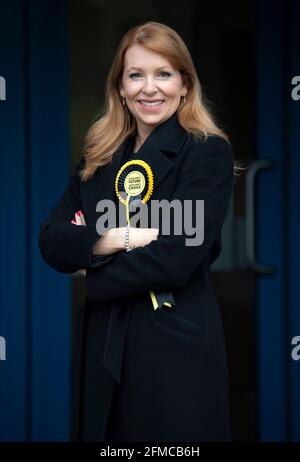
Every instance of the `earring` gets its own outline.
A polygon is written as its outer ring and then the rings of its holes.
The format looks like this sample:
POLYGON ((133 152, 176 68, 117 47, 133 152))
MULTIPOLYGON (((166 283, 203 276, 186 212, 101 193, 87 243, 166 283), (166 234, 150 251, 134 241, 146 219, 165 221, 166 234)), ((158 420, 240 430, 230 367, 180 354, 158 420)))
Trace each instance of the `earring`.
POLYGON ((183 101, 185 104, 186 100, 186 97, 184 96, 183 101))
POLYGON ((123 96, 123 106, 125 106, 126 102, 126 100, 123 96))

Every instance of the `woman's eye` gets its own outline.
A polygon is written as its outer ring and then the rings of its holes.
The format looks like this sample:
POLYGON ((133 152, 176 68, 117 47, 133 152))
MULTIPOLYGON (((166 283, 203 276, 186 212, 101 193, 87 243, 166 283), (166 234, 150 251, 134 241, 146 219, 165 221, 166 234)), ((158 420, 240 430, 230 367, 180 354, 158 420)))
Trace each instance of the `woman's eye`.
MULTIPOLYGON (((158 74, 161 75, 164 77, 169 77, 172 75, 168 72, 166 71, 162 71, 158 74)), ((130 78, 134 78, 139 76, 142 74, 138 73, 133 73, 129 75, 130 78)))
POLYGON ((128 76, 131 78, 132 78, 141 74, 137 73, 133 73, 128 76))
POLYGON ((164 74, 164 76, 168 77, 172 75, 170 73, 166 71, 162 71, 161 73, 160 71, 160 74, 164 74))

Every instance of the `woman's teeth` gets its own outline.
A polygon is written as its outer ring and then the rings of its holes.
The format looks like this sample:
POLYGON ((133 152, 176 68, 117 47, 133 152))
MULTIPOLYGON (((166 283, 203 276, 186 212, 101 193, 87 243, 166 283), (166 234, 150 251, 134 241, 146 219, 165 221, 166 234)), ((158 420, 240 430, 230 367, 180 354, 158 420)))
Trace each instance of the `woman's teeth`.
POLYGON ((162 105, 161 104, 164 102, 162 101, 149 102, 143 101, 139 101, 141 105, 142 104, 144 106, 150 107, 162 105))

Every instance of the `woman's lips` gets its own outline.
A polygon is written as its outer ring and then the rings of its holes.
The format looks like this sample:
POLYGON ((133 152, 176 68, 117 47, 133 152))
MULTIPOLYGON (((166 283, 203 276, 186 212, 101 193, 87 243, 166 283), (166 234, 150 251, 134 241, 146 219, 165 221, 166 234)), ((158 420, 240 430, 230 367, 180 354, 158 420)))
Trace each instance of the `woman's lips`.
POLYGON ((145 102, 142 101, 138 101, 138 105, 145 111, 150 112, 157 112, 160 110, 164 103, 163 99, 158 105, 157 102, 155 104, 149 105, 145 102))

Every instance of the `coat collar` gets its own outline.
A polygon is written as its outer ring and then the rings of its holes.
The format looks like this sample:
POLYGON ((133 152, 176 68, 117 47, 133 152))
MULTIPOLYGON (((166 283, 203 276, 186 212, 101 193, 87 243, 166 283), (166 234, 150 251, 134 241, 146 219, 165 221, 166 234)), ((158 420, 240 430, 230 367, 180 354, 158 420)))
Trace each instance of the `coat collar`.
POLYGON ((186 130, 180 125, 177 110, 171 117, 155 128, 143 144, 138 152, 143 152, 143 146, 147 147, 147 140, 158 150, 166 151, 171 154, 177 154, 180 149, 183 142, 187 134, 186 130))
MULTIPOLYGON (((175 112, 171 117, 156 127, 146 139, 138 151, 129 158, 129 160, 139 159, 147 162, 153 171, 154 181, 152 198, 155 193, 162 180, 170 173, 174 167, 174 162, 176 154, 178 153, 186 138, 188 136, 186 130, 180 125, 177 112, 175 112)), ((132 151, 134 143, 134 136, 131 136, 123 143, 115 155, 116 156, 115 160, 119 168, 122 166, 119 162, 125 149, 129 149, 132 151)))
MULTIPOLYGON (((151 198, 155 197, 159 186, 168 175, 172 174, 175 164, 176 155, 180 150, 188 135, 186 130, 180 124, 176 112, 168 119, 154 129, 137 152, 128 159, 141 159, 148 163, 152 170, 154 179, 153 190, 151 198)), ((116 200, 115 185, 115 180, 118 172, 122 164, 124 150, 129 148, 131 153, 134 145, 134 135, 124 141, 113 156, 112 161, 96 171, 94 176, 91 180, 82 183, 82 187, 85 192, 83 200, 84 206, 88 212, 91 222, 97 220, 96 205, 100 199, 116 200)))

